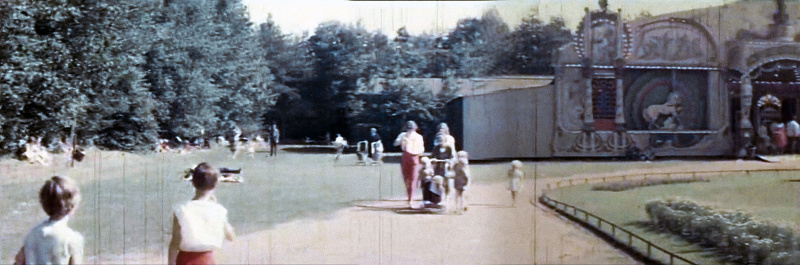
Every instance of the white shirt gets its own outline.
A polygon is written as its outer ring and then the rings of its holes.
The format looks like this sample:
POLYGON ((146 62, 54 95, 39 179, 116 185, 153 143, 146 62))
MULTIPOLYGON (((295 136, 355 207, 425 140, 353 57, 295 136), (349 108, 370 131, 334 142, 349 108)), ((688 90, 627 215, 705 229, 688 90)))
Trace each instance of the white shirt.
POLYGON ((181 206, 176 210, 175 214, 178 220, 180 226, 181 240, 179 248, 181 251, 194 252, 200 252, 211 251, 220 248, 225 237, 225 225, 228 223, 227 218, 227 210, 221 205, 215 202, 202 200, 192 200, 181 206))
POLYGON ((790 137, 794 137, 798 136, 799 133, 800 135, 800 124, 798 124, 798 122, 794 120, 790 120, 792 121, 787 122, 786 126, 787 130, 787 136, 790 137))
POLYGON ((395 146, 400 145, 403 151, 409 153, 413 155, 421 155, 424 151, 424 141, 422 136, 416 132, 409 133, 405 132, 399 134, 397 139, 395 141, 395 146))
POLYGON ((68 264, 71 258, 75 264, 79 264, 83 263, 83 253, 84 239, 81 235, 67 226, 68 216, 61 219, 54 221, 48 219, 35 227, 25 236, 24 249, 26 264, 68 264))

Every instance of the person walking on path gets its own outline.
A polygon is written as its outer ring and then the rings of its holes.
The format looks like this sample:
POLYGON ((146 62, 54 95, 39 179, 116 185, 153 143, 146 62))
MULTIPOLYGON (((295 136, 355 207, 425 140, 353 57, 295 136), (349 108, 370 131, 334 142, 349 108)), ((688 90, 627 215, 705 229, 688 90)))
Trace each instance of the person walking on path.
POLYGON ((273 123, 271 127, 270 128, 269 134, 270 152, 270 156, 277 156, 277 151, 278 147, 277 146, 279 142, 280 137, 280 133, 278 129, 276 124, 273 123))
POLYGON ((796 115, 793 115, 791 120, 786 123, 786 132, 788 139, 788 149, 787 153, 794 154, 798 153, 798 145, 797 141, 800 134, 800 124, 798 124, 796 115))
POLYGON ((418 128, 417 124, 413 121, 408 121, 406 124, 406 132, 400 133, 394 143, 395 146, 400 146, 402 150, 402 156, 401 169, 405 184, 408 198, 408 203, 409 207, 414 207, 411 205, 414 188, 417 184, 417 182, 419 171, 418 167, 420 162, 420 157, 424 152, 424 141, 422 136, 416 131, 418 128))

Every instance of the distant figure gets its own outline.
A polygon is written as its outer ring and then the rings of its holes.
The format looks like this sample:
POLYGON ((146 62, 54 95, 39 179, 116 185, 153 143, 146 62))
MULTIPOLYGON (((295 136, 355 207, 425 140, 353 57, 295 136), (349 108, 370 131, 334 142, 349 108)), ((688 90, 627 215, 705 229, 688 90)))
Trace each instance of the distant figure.
POLYGON ((280 137, 280 133, 276 124, 274 122, 273 124, 270 128, 269 134, 270 150, 270 156, 277 156, 277 153, 278 145, 280 137))
POLYGON ((783 153, 785 149, 788 144, 788 141, 786 131, 784 124, 779 122, 772 123, 771 130, 773 143, 776 149, 776 153, 779 154, 783 153))
POLYGON ((38 163, 44 165, 49 165, 51 160, 48 152, 44 148, 41 143, 42 137, 29 137, 28 141, 25 145, 25 151, 22 155, 31 163, 38 163))
POLYGON ((215 168, 206 163, 201 163, 192 172, 192 183, 195 188, 195 195, 192 200, 180 206, 175 212, 173 218, 172 238, 169 247, 169 264, 215 264, 214 250, 219 249, 224 239, 232 241, 236 235, 228 221, 226 209, 216 201, 214 190, 221 173, 215 168))
POLYGON ((508 173, 508 176, 510 180, 508 187, 508 189, 511 193, 512 201, 512 207, 515 207, 517 193, 521 190, 522 180, 524 177, 524 173, 522 170, 522 166, 523 166, 522 162, 518 160, 511 161, 512 166, 508 173))
POLYGON ((157 152, 170 152, 171 150, 169 146, 169 140, 165 139, 159 139, 159 142, 157 148, 157 152))
POLYGON ((338 161, 341 156, 342 155, 345 148, 348 144, 346 140, 339 134, 337 134, 337 136, 333 144, 336 150, 335 162, 336 161, 338 161))
POLYGON ((471 177, 471 173, 469 167, 468 153, 465 151, 459 151, 457 154, 457 161, 453 167, 454 177, 454 185, 453 187, 456 193, 455 204, 457 213, 460 213, 467 210, 467 207, 465 191, 467 191, 470 183, 471 177))
POLYGON ((412 197, 414 189, 417 184, 418 174, 418 166, 420 162, 419 158, 424 152, 424 141, 422 136, 415 131, 419 128, 414 121, 407 121, 406 126, 406 131, 399 134, 394 143, 395 146, 400 146, 403 151, 402 157, 401 168, 406 188, 408 203, 409 207, 413 208, 412 204, 412 197))
POLYGON ((70 141, 68 136, 62 136, 60 141, 59 144, 60 150, 64 156, 64 160, 66 164, 72 161, 73 157, 73 145, 71 139, 70 141))
POLYGON ((372 127, 374 128, 370 128, 370 134, 367 140, 368 140, 370 144, 369 147, 369 157, 374 159, 373 155, 375 151, 373 147, 374 143, 379 143, 381 142, 381 138, 376 128, 372 127))
POLYGON ((800 124, 798 124, 796 115, 793 115, 790 121, 786 123, 786 132, 788 140, 788 149, 787 153, 795 154, 798 153, 798 145, 797 141, 800 134, 800 124))
POLYGON ((49 218, 30 230, 24 240, 24 244, 16 256, 14 264, 83 264, 83 257, 84 239, 82 235, 67 226, 67 222, 74 213, 81 200, 79 189, 70 178, 54 176, 43 185, 39 192, 39 201, 49 218))

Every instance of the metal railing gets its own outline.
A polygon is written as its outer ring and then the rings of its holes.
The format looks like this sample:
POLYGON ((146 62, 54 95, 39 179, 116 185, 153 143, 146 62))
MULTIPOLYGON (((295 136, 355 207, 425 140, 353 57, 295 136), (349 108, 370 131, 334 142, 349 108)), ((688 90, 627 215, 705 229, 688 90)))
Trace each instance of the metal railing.
POLYGON ((571 205, 552 199, 543 194, 539 199, 539 202, 546 205, 551 208, 577 222, 583 223, 583 225, 592 227, 595 231, 604 233, 618 244, 625 247, 630 251, 634 251, 638 254, 652 261, 660 261, 657 257, 657 251, 669 257, 669 262, 664 264, 674 265, 676 261, 680 261, 684 264, 698 264, 683 257, 656 245, 636 234, 613 223, 596 215, 571 205), (638 249, 634 244, 639 245, 644 244, 643 249, 638 249), (604 224, 611 229, 603 229, 604 224), (627 235, 627 243, 623 240, 627 235))
MULTIPOLYGON (((553 209, 557 212, 576 222, 578 222, 593 229, 598 232, 603 233, 618 244, 634 252, 643 257, 652 261, 658 261, 653 250, 655 249, 669 257, 669 262, 665 264, 675 264, 675 261, 681 261, 687 264, 698 264, 658 246, 636 234, 596 215, 576 207, 550 198, 546 195, 539 196, 539 202, 553 209), (633 245, 638 240, 639 244, 644 244, 644 252, 633 245), (627 242, 624 242, 618 234, 627 235, 627 242), (604 224, 611 229, 602 229, 604 224)), ((642 179, 647 182, 648 177, 657 177, 669 179, 673 176, 678 175, 686 176, 691 175, 691 180, 696 180, 699 175, 712 175, 716 174, 720 177, 727 173, 744 173, 749 176, 752 172, 776 172, 777 174, 788 171, 793 172, 800 171, 800 168, 775 168, 771 169, 747 169, 725 170, 693 171, 652 172, 648 173, 633 173, 614 175, 603 177, 590 177, 561 180, 546 184, 546 190, 579 184, 600 183, 611 181, 642 179)))

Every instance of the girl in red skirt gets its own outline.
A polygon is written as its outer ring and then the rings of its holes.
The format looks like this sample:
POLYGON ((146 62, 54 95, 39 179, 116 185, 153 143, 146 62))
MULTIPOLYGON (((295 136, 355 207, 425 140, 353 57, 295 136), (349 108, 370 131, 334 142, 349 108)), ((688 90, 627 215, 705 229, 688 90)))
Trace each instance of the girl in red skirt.
POLYGON ((232 241, 235 236, 234 232, 227 219, 227 210, 217 202, 213 192, 220 174, 218 170, 206 163, 201 163, 193 170, 192 183, 196 190, 196 195, 192 200, 179 207, 174 213, 172 238, 169 248, 169 263, 191 265, 216 264, 213 251, 221 247, 223 239, 232 241))

